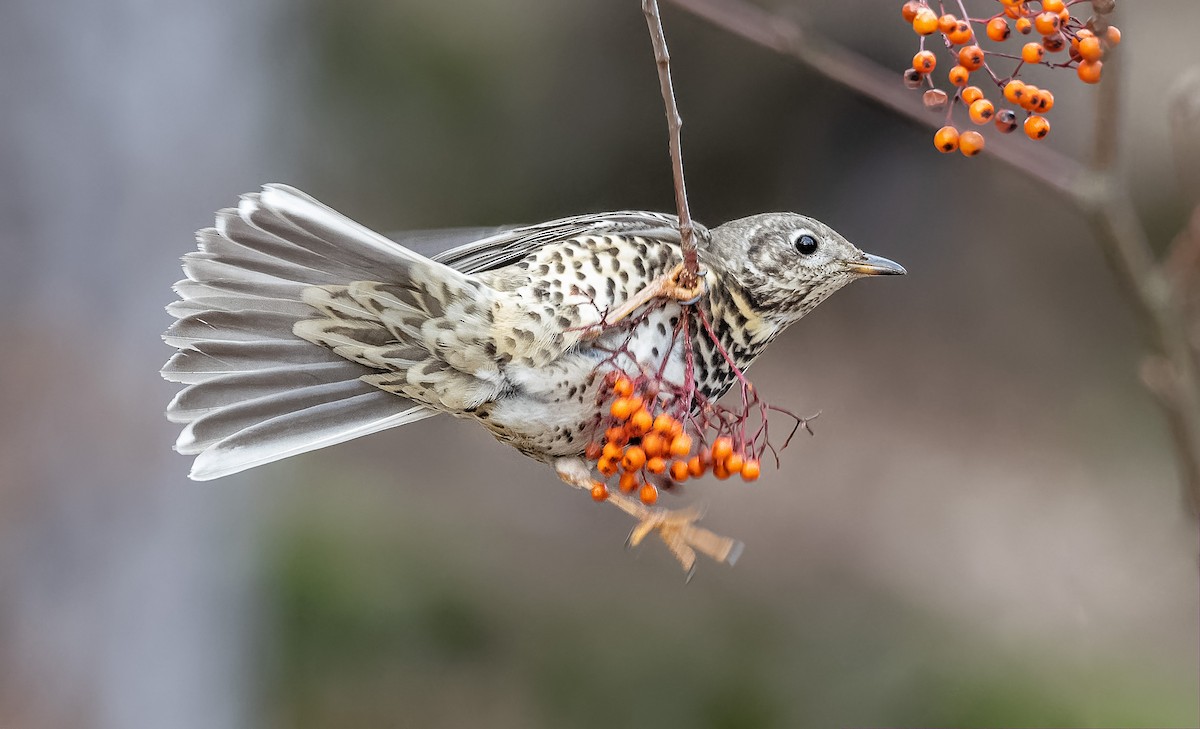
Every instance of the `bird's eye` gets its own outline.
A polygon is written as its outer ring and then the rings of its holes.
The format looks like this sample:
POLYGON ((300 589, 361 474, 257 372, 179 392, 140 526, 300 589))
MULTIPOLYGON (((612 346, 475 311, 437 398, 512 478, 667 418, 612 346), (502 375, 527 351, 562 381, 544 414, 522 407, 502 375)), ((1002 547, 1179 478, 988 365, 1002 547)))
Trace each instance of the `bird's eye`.
POLYGON ((815 253, 818 248, 818 242, 816 238, 809 234, 803 234, 794 239, 794 245, 799 253, 806 256, 815 253))

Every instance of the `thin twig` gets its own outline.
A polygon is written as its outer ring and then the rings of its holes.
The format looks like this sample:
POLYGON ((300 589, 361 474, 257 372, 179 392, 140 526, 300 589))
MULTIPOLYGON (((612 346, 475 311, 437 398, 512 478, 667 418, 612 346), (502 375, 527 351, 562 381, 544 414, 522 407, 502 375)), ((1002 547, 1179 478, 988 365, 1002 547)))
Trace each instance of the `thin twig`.
POLYGON ((682 253, 685 267, 679 283, 687 289, 696 286, 699 267, 694 239, 694 231, 687 198, 681 147, 681 134, 682 120, 677 108, 670 71, 669 54, 661 21, 657 0, 643 0, 642 8, 646 18, 653 46, 669 132, 669 148, 672 165, 682 253))
MULTIPOLYGON (((1036 148, 1025 142, 1000 137, 987 147, 994 157, 1022 175, 1061 194, 1087 217, 1107 262, 1141 320, 1153 351, 1170 367, 1170 388, 1159 396, 1175 442, 1183 480, 1195 511, 1200 516, 1200 375, 1196 359, 1188 344, 1186 319, 1173 295, 1125 188, 1116 181, 1111 169, 1116 149, 1116 82, 1107 77, 1101 91, 1102 105, 1096 143, 1098 171, 1042 145, 1036 148)), ((808 36, 798 23, 764 10, 744 0, 666 0, 732 34, 800 61, 826 78, 926 126, 940 127, 941 119, 930 115, 918 98, 902 88, 896 74, 828 41, 808 36)), ((1105 64, 1106 77, 1111 76, 1119 63, 1105 64)))

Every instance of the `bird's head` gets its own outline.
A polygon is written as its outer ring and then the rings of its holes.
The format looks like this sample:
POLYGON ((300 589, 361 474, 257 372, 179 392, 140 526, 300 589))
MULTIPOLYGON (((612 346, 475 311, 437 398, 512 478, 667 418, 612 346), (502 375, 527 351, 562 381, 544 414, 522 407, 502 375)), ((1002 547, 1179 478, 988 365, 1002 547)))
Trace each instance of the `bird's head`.
POLYGON ((905 269, 893 261, 863 252, 825 224, 808 217, 792 213, 766 213, 729 222, 712 230, 709 243, 702 254, 705 265, 727 282, 735 283, 756 313, 782 327, 798 320, 834 292, 851 281, 865 276, 905 274, 905 269))

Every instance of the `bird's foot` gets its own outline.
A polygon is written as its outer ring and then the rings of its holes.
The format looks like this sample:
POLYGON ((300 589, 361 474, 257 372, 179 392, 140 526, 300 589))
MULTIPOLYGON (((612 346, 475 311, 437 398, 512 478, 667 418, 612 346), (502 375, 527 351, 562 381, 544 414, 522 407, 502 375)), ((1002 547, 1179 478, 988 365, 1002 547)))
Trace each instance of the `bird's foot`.
POLYGON ((603 320, 589 329, 586 337, 597 337, 608 328, 629 317, 640 308, 657 298, 675 300, 685 305, 695 303, 707 291, 706 272, 700 271, 691 285, 685 286, 680 282, 685 278, 685 266, 681 262, 670 271, 662 275, 630 297, 620 306, 604 315, 603 320))
MULTIPOLYGON (((744 547, 743 542, 719 535, 695 524, 703 515, 699 509, 670 510, 645 506, 637 499, 621 493, 606 493, 605 500, 638 520, 627 540, 627 547, 637 546, 655 532, 680 563, 690 579, 695 570, 698 552, 718 562, 725 562, 732 566, 740 556, 744 547)), ((591 489, 597 482, 592 478, 590 469, 581 458, 561 458, 553 464, 560 478, 565 482, 582 489, 591 489)))
POLYGON ((632 530, 627 541, 628 546, 635 547, 651 534, 656 533, 685 570, 689 581, 696 568, 696 556, 698 552, 718 562, 724 562, 732 566, 740 556, 744 547, 743 542, 719 535, 695 524, 702 516, 701 511, 693 508, 678 510, 645 507, 637 503, 642 509, 638 524, 632 530))
POLYGON ((690 285, 685 286, 682 282, 687 279, 685 264, 680 263, 660 280, 660 287, 659 296, 676 300, 685 305, 695 303, 707 291, 706 271, 700 271, 691 278, 690 285))

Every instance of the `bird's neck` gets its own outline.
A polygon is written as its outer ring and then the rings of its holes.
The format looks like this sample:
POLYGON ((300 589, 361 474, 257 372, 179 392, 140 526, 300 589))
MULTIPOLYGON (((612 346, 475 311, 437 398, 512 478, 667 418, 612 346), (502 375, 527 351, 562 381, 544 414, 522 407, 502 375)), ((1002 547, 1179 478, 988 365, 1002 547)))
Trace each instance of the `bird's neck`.
POLYGON ((744 373, 781 329, 754 312, 750 299, 737 287, 728 287, 718 280, 709 279, 709 290, 703 299, 700 309, 708 323, 712 336, 706 331, 703 323, 695 320, 692 340, 696 369, 695 375, 697 386, 707 399, 717 399, 736 382, 737 377, 734 368, 744 373))
POLYGON ((726 348, 739 364, 744 360, 747 366, 782 332, 784 325, 759 311, 751 295, 735 282, 718 279, 710 282, 707 298, 707 310, 711 325, 719 343, 726 348))

